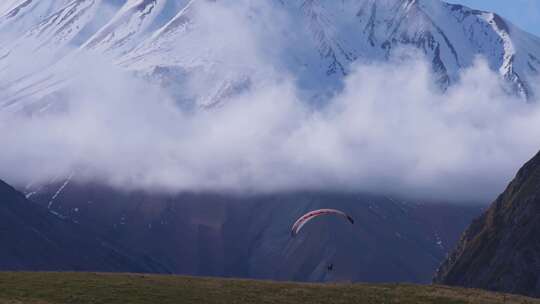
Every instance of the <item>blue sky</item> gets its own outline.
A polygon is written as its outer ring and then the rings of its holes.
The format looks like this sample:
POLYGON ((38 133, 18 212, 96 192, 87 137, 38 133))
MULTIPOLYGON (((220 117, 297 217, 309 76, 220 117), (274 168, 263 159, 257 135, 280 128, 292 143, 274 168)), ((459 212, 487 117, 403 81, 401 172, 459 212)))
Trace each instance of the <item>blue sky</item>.
POLYGON ((525 30, 540 36, 540 0, 446 0, 446 2, 457 3, 465 5, 473 8, 495 12, 499 14, 525 30))

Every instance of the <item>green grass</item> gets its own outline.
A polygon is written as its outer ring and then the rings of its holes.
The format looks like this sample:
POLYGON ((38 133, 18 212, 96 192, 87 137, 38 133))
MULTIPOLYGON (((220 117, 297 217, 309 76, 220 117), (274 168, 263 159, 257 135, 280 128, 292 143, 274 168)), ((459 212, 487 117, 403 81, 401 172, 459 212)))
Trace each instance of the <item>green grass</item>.
POLYGON ((432 303, 436 304, 481 303, 491 304, 502 303, 540 303, 540 300, 516 296, 512 296, 476 290, 454 288, 443 286, 422 286, 403 284, 304 284, 246 280, 202 278, 170 276, 126 274, 67 273, 0 273, 0 304, 19 304, 23 303, 40 304, 65 303, 81 304, 92 303, 117 303, 126 304, 149 303, 161 304, 174 303, 252 303, 256 304, 273 303, 360 303, 364 304, 375 303, 390 303, 413 304, 432 303))

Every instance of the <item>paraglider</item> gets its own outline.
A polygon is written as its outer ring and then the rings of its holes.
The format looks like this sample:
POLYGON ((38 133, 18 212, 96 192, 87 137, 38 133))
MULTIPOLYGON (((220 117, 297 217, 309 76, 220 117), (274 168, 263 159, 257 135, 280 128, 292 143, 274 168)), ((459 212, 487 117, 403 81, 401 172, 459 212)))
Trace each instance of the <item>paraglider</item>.
POLYGON ((328 272, 332 271, 334 266, 333 267, 333 263, 329 263, 327 267, 328 272))
POLYGON ((320 210, 315 210, 307 213, 302 216, 296 220, 292 227, 291 232, 291 237, 295 237, 306 223, 319 216, 328 215, 335 215, 340 216, 346 219, 352 224, 354 224, 354 221, 352 217, 341 211, 334 209, 318 209, 320 210))
MULTIPOLYGON (((345 219, 352 224, 354 224, 354 219, 350 216, 344 212, 339 210, 333 209, 318 209, 320 210, 315 210, 307 213, 303 215, 295 221, 291 229, 291 236, 294 238, 299 233, 306 223, 317 217, 327 215, 332 215, 340 217, 345 219)), ((334 270, 334 264, 330 261, 326 266, 326 271, 321 280, 326 281, 332 277, 332 273, 334 270)))

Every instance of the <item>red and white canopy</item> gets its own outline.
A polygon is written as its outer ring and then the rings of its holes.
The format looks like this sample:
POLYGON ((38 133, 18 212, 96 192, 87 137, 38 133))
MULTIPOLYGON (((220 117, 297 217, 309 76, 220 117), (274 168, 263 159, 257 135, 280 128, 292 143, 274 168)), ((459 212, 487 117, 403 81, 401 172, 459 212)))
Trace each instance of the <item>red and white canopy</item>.
POLYGON ((306 223, 319 216, 328 215, 337 215, 342 217, 348 220, 351 224, 355 224, 353 218, 341 211, 334 209, 318 209, 320 210, 315 210, 307 213, 300 217, 296 221, 293 225, 291 230, 291 234, 294 238, 306 223))

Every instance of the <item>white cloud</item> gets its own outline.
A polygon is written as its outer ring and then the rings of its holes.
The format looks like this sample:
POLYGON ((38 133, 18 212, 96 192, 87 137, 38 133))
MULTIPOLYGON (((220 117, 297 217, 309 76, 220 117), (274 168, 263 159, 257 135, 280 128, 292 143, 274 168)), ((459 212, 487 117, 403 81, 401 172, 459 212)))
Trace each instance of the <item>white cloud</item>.
MULTIPOLYGON (((540 149, 540 113, 537 104, 526 104, 503 93, 499 79, 481 59, 463 73, 461 81, 444 94, 434 87, 429 65, 420 58, 370 65, 357 65, 345 80, 344 88, 322 107, 313 107, 303 96, 292 77, 284 73, 268 73, 266 79, 260 79, 242 93, 232 96, 218 107, 207 110, 188 110, 178 107, 166 92, 100 60, 88 56, 78 58, 70 88, 67 92, 67 104, 63 109, 31 117, 0 114, 1 153, 0 158, 0 176, 10 181, 22 183, 34 180, 45 182, 58 175, 67 175, 75 169, 80 180, 95 179, 121 187, 152 190, 261 192, 298 190, 361 191, 380 192, 444 200, 489 200, 499 193, 522 163, 540 149)), ((236 34, 227 50, 247 44, 249 54, 243 55, 256 70, 274 69, 274 65, 266 47, 269 43, 256 34, 259 29, 234 31, 242 20, 233 17, 229 23, 221 13, 222 35, 236 34)), ((194 95, 205 95, 204 77, 194 79, 184 88, 194 95)), ((233 63, 240 58, 232 56, 233 63)))

